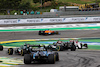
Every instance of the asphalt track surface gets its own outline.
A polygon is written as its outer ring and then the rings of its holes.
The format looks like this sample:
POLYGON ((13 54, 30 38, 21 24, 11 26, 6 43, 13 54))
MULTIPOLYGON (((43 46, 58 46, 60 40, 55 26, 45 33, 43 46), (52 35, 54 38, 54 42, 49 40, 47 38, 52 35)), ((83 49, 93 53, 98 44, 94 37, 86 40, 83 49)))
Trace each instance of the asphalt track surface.
MULTIPOLYGON (((99 51, 95 50, 91 50, 79 49, 75 50, 77 51, 73 51, 67 50, 69 51, 65 50, 67 51, 59 51, 59 58, 61 59, 54 64, 42 63, 34 63, 28 64, 18 65, 14 67, 100 67, 100 51, 98 50, 99 51)), ((17 55, 13 54, 15 55, 9 55, 5 52, 7 52, 7 49, 2 50, 4 51, 0 51, 0 57, 6 57, 4 56, 9 57, 23 58, 23 56, 17 55)))
POLYGON ((16 40, 29 39, 43 39, 56 38, 76 38, 89 37, 100 37, 100 30, 67 30, 65 31, 57 31, 61 34, 57 35, 47 35, 49 36, 42 35, 38 35, 38 31, 34 31, 28 32, 30 31, 26 32, 28 31, 24 32, 0 32, 0 41, 5 41, 12 40, 16 40))
MULTIPOLYGON (((48 64, 42 63, 44 64, 36 63, 31 64, 25 65, 27 64, 23 65, 19 65, 15 67, 100 67, 100 51, 98 50, 99 51, 95 50, 91 50, 83 49, 82 50, 78 49, 75 51, 69 51, 71 50, 65 51, 60 51, 59 54, 60 60, 54 64, 48 64)), ((86 37, 100 37, 100 30, 68 30, 66 31, 58 31, 62 34, 58 35, 50 35, 48 36, 38 35, 38 31, 24 32, 0 32, 0 41, 16 40, 23 39, 41 39, 56 38, 75 38, 79 37, 77 38, 86 37)), ((23 56, 15 55, 10 56, 6 54, 7 49, 4 49, 4 51, 0 51, 0 56, 3 57, 1 56, 12 57, 23 58, 23 56)))

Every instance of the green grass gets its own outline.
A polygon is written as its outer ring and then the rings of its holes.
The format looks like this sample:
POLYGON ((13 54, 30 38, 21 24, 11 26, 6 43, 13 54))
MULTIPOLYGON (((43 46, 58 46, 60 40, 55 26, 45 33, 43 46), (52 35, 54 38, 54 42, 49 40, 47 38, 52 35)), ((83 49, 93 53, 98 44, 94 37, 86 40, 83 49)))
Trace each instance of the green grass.
MULTIPOLYGON (((14 42, 16 43, 12 43, 0 44, 3 45, 7 47, 11 46, 10 47, 12 46, 13 47, 19 47, 25 43, 27 42, 14 42)), ((36 44, 38 45, 39 44, 42 44, 38 42, 56 42, 58 40, 51 41, 53 40, 50 41, 31 41, 26 43, 31 45, 36 44)), ((88 49, 93 49, 100 50, 100 45, 88 45, 88 49)), ((80 40, 78 41, 91 42, 100 42, 100 39, 95 39, 91 40, 80 40)), ((70 40, 62 40, 60 41, 65 41, 65 42, 70 40)), ((43 45, 49 45, 44 43, 43 43, 43 45)))
POLYGON ((88 49, 93 49, 100 50, 100 46, 98 45, 88 45, 88 49))
POLYGON ((79 41, 90 42, 100 42, 100 39, 87 39, 83 40, 79 40, 79 41))
MULTIPOLYGON (((73 28, 75 27, 71 28, 49 28, 47 29, 54 30, 71 30, 82 29, 80 30, 85 29, 100 29, 100 26, 95 26, 97 27, 77 27, 73 28)), ((7 31, 5 32, 10 31, 34 31, 45 30, 47 28, 43 29, 12 29, 4 30, 0 30, 0 32, 4 32, 7 31)))
MULTIPOLYGON (((0 44, 1 45, 8 46, 12 46, 19 47, 25 43, 33 45, 34 44, 39 44, 48 45, 48 43, 45 43, 46 42, 56 42, 58 40, 49 40, 43 41, 45 40, 41 40, 39 41, 34 41, 22 42, 18 42, 8 43, 0 44), (44 43, 40 43, 40 42, 45 42, 44 43)), ((100 39, 79 39, 79 41, 84 42, 100 42, 100 39)), ((89 49, 96 49, 94 48, 100 49, 100 45, 89 45, 89 49)), ((61 40, 59 41, 64 41, 65 42, 70 40, 61 40)))

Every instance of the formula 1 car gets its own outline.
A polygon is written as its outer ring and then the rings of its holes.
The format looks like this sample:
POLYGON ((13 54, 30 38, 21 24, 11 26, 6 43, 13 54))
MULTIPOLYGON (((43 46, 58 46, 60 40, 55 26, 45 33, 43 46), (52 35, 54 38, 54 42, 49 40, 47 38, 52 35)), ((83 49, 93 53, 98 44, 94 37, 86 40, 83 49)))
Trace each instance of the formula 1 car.
POLYGON ((75 46, 79 49, 86 48, 87 50, 88 46, 85 42, 84 44, 79 42, 78 40, 70 40, 70 42, 74 42, 75 46))
POLYGON ((41 35, 48 35, 59 34, 59 32, 57 31, 45 30, 42 31, 41 29, 38 34, 41 35))
POLYGON ((3 46, 1 44, 0 46, 0 51, 4 50, 3 49, 3 46))
POLYGON ((63 42, 58 40, 58 41, 53 43, 53 44, 48 46, 49 48, 50 46, 52 50, 62 51, 65 50, 71 49, 71 51, 75 51, 76 49, 76 45, 75 47, 74 42, 70 43, 72 42, 63 42))
POLYGON ((25 42, 25 44, 21 46, 21 47, 14 50, 15 49, 11 48, 8 48, 8 54, 11 55, 13 54, 13 51, 15 51, 15 55, 16 54, 23 56, 25 55, 23 54, 27 54, 30 53, 31 48, 32 49, 30 44, 26 44, 25 42))
POLYGON ((45 46, 35 45, 37 46, 31 46, 34 47, 39 47, 37 48, 32 49, 30 54, 25 54, 24 57, 24 63, 27 64, 31 64, 31 63, 36 61, 39 62, 44 62, 48 63, 53 64, 56 62, 54 61, 59 61, 59 56, 58 52, 52 52, 52 50, 50 50, 45 46))

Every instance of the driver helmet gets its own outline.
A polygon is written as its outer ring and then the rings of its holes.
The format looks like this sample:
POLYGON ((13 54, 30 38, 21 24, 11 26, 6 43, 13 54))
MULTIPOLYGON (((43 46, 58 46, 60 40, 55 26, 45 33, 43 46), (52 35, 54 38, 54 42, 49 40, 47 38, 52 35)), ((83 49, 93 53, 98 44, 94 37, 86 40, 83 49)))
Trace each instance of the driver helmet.
POLYGON ((28 49, 30 46, 28 43, 27 45, 28 49))
POLYGON ((57 43, 61 43, 63 42, 58 40, 57 43))
POLYGON ((28 44, 26 43, 23 45, 26 46, 28 44))

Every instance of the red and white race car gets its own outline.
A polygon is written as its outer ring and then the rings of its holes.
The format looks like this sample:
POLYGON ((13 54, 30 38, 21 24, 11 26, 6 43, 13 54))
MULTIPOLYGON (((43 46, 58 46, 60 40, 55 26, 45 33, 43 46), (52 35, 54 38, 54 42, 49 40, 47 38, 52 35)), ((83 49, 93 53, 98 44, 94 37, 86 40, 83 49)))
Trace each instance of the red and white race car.
POLYGON ((74 42, 74 44, 78 49, 87 48, 88 48, 88 45, 86 43, 82 43, 77 40, 70 40, 70 42, 74 42))

